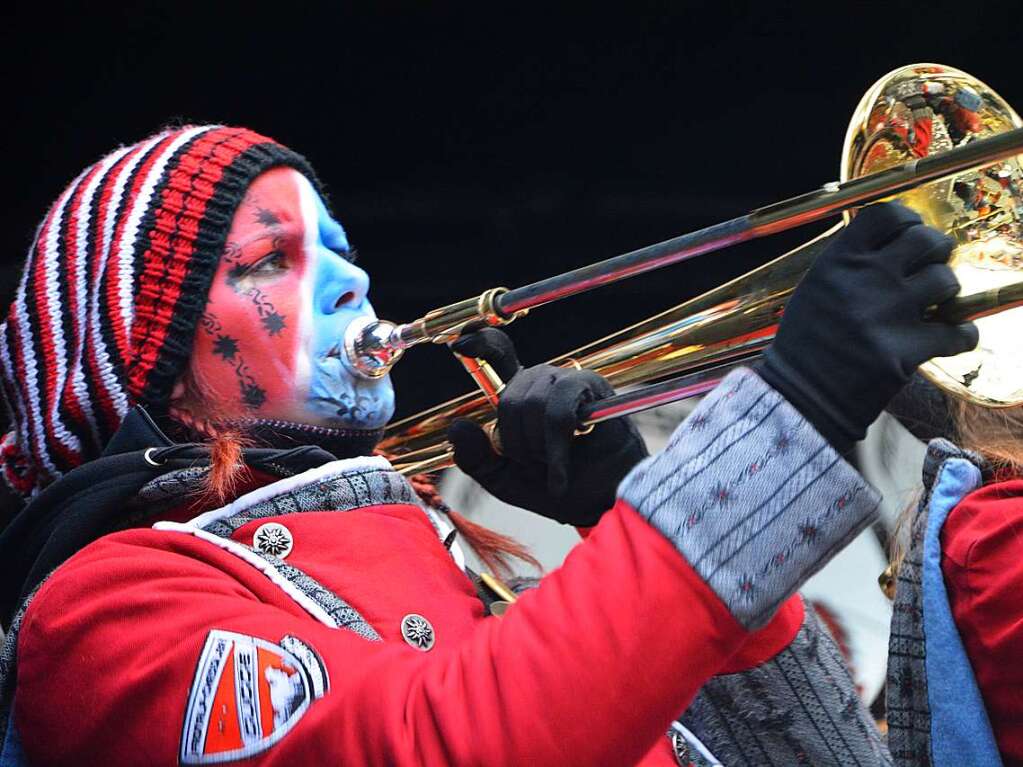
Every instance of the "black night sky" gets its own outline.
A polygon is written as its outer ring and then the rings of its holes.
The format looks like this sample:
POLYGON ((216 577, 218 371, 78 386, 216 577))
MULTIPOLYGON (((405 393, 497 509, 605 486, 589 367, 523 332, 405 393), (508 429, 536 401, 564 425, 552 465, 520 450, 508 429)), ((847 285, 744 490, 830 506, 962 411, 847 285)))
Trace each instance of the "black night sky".
MULTIPOLYGON (((495 285, 515 286, 746 212, 836 178, 845 125, 861 95, 879 76, 902 64, 929 60, 961 67, 987 82, 1019 109, 1023 103, 1019 10, 1010 2, 900 3, 632 2, 607 11, 595 4, 253 3, 245 5, 138 2, 113 11, 98 4, 40 4, 7 11, 0 33, 5 109, 0 295, 5 308, 14 288, 19 263, 47 206, 79 170, 118 144, 133 142, 171 121, 215 121, 250 126, 306 154, 328 186, 334 206, 373 279, 372 298, 379 314, 399 322, 495 285)), ((811 236, 803 231, 720 254, 536 311, 512 328, 524 361, 535 362, 693 296, 811 236)), ((468 389, 470 384, 445 349, 415 349, 394 374, 402 414, 468 389)))

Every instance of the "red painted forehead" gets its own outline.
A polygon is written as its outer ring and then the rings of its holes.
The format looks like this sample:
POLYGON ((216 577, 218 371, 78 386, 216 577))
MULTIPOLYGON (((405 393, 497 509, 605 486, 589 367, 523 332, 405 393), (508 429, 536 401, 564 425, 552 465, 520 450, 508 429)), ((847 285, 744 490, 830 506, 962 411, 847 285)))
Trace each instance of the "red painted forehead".
POLYGON ((292 168, 278 167, 264 173, 251 183, 242 202, 234 216, 228 240, 239 244, 248 238, 269 235, 280 235, 282 226, 291 229, 304 228, 299 190, 300 174, 292 168))

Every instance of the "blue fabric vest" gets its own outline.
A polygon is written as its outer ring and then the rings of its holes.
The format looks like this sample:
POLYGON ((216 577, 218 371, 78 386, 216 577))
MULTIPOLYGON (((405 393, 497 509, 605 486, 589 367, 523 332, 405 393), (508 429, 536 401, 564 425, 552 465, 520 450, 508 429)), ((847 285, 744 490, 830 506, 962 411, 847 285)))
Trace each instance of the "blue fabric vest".
POLYGON ((28 763, 23 750, 20 737, 14 722, 14 714, 12 705, 7 728, 4 739, 2 751, 0 751, 0 767, 27 767, 28 763))
POLYGON ((897 765, 945 767, 1000 767, 1002 762, 977 682, 953 618, 941 567, 941 531, 949 514, 964 497, 983 484, 979 459, 942 439, 930 443, 924 469, 924 486, 930 488, 921 503, 914 523, 910 549, 899 575, 892 625, 888 678, 889 745, 897 765))

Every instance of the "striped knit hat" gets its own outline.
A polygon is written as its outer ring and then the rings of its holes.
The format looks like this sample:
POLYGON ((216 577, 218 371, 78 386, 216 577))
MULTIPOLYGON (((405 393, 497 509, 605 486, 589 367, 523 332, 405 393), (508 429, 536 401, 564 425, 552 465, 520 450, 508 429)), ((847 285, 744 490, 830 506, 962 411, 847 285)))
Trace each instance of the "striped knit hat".
POLYGON ((142 403, 158 414, 165 411, 170 392, 189 360, 195 328, 236 210, 249 183, 264 170, 281 165, 292 166, 317 182, 305 159, 266 137, 247 130, 220 126, 192 126, 164 131, 132 146, 120 148, 86 170, 62 193, 37 230, 13 304, 0 328, 0 367, 12 430, 0 442, 0 465, 8 486, 26 498, 73 468, 99 455, 133 404, 142 403))

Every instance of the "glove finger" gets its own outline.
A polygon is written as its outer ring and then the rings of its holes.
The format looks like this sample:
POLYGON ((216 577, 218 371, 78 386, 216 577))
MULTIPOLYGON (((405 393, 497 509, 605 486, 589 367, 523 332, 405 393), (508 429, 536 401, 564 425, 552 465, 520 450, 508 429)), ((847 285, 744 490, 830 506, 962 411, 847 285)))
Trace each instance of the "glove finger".
POLYGON ((931 306, 943 303, 956 296, 962 288, 953 270, 946 263, 935 263, 927 265, 907 280, 906 286, 915 307, 921 312, 931 306))
POLYGON ((451 349, 461 355, 483 359, 489 363, 501 379, 508 382, 521 368, 513 342, 505 332, 493 327, 488 327, 462 335, 451 344, 451 349))
POLYGON ((859 210, 844 232, 840 236, 852 244, 867 249, 876 249, 895 238, 899 233, 907 228, 921 223, 920 215, 901 204, 888 202, 869 205, 859 210))
POLYGON ((526 463, 544 458, 544 446, 543 423, 545 403, 549 391, 558 373, 557 369, 548 365, 539 365, 519 371, 501 394, 498 407, 498 423, 501 436, 503 453, 509 458, 520 463, 526 463))
POLYGON ((584 369, 575 373, 588 383, 586 384, 590 395, 588 401, 607 397, 615 394, 615 390, 608 380, 599 374, 593 371, 584 369))
POLYGON ((546 417, 544 421, 545 435, 545 458, 548 464, 548 484, 550 493, 560 496, 567 490, 572 451, 577 438, 575 433, 579 425, 578 410, 583 401, 591 399, 586 381, 576 374, 558 381, 547 403, 546 417))
POLYGON ((578 412, 582 403, 595 397, 593 387, 603 380, 597 375, 572 371, 567 373, 556 381, 547 400, 544 422, 545 458, 548 468, 548 491, 557 498, 567 491, 570 462, 576 430, 579 425, 578 412))
POLYGON ((927 360, 938 357, 950 357, 976 348, 979 340, 979 332, 975 324, 971 322, 954 325, 933 322, 922 324, 920 331, 916 336, 916 348, 920 351, 913 369, 927 360))
POLYGON ((467 419, 458 419, 452 423, 448 430, 448 439, 454 449, 454 461, 463 472, 477 480, 501 471, 508 461, 495 452, 489 437, 481 426, 467 419))
POLYGON ((900 267, 900 274, 908 276, 932 264, 947 264, 956 240, 928 226, 920 225, 908 228, 884 248, 884 257, 900 267))

